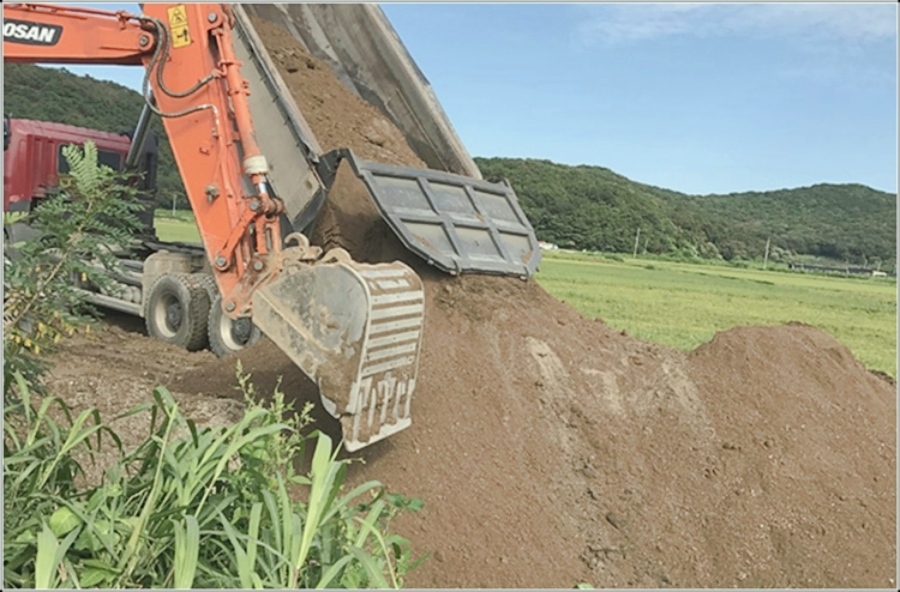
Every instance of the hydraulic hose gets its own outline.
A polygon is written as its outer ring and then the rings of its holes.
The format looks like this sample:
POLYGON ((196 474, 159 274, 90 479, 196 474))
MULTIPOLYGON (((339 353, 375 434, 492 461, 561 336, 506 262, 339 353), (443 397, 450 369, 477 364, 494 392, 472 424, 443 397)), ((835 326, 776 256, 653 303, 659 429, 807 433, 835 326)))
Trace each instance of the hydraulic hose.
POLYGON ((187 115, 205 109, 212 109, 218 123, 218 113, 215 105, 209 103, 195 106, 178 112, 165 112, 157 108, 153 103, 152 96, 149 91, 149 84, 152 70, 156 67, 158 90, 165 94, 174 98, 184 98, 194 93, 214 79, 216 74, 210 73, 186 91, 178 92, 172 91, 166 87, 163 81, 163 67, 168 56, 169 46, 169 35, 168 30, 162 22, 152 17, 140 17, 143 23, 151 23, 156 31, 157 43, 143 79, 142 92, 145 102, 152 111, 161 117, 175 118, 187 115))

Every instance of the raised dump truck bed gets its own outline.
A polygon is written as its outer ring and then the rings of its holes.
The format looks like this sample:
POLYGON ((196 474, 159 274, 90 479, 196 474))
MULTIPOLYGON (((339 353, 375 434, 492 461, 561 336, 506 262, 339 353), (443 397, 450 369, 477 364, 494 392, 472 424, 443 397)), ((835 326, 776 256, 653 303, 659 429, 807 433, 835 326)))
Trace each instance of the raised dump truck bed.
POLYGON ((275 23, 284 28, 313 55, 327 64, 346 87, 377 108, 404 134, 410 146, 430 169, 441 170, 480 179, 481 174, 450 122, 427 79, 419 69, 381 9, 375 4, 343 4, 282 3, 278 4, 243 4, 239 12, 244 16, 250 15, 275 23))
POLYGON ((274 5, 235 5, 237 56, 244 64, 242 71, 253 90, 250 104, 260 146, 272 167, 269 177, 276 194, 284 200, 293 228, 302 232, 315 217, 326 196, 339 160, 347 160, 365 184, 375 205, 405 246, 429 263, 451 274, 474 272, 528 277, 535 272, 541 253, 532 228, 508 183, 486 183, 452 128, 424 76, 419 71, 380 9, 373 5, 274 5), (379 108, 397 125, 428 169, 402 167, 360 160, 344 149, 325 155, 250 20, 250 14, 279 23, 313 52, 321 54, 350 88, 379 108))

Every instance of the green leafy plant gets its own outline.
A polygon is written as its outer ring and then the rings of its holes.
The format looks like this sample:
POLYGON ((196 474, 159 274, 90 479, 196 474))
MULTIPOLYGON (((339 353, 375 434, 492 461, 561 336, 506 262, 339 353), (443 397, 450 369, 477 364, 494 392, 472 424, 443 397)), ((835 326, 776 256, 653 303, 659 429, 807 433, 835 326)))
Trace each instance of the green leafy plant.
POLYGON ((41 355, 63 337, 88 324, 92 310, 76 283, 90 283, 103 288, 111 287, 110 271, 118 267, 117 253, 132 247, 135 231, 140 227, 136 212, 141 208, 124 176, 98 164, 96 145, 89 142, 82 147, 71 145, 62 149, 71 171, 62 181, 63 189, 58 193, 43 199, 23 219, 5 218, 5 224, 18 224, 28 227, 35 237, 19 244, 7 244, 4 265, 4 396, 8 395, 10 386, 14 385, 13 374, 17 372, 34 388, 42 368, 41 355))

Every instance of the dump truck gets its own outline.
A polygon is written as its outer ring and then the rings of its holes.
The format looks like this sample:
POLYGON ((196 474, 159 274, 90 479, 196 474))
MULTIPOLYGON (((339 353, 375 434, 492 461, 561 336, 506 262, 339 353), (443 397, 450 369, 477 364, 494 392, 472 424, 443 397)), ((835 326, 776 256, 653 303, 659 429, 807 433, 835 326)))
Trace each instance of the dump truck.
MULTIPOLYGON (((140 15, 60 5, 8 3, 4 5, 4 60, 13 62, 142 65, 144 105, 121 166, 132 171, 148 165, 148 125, 153 116, 161 117, 199 230, 202 246, 160 241, 149 230, 135 250, 120 255, 120 268, 112 272, 116 288, 102 291, 91 285, 78 286, 91 302, 144 318, 149 335, 193 350, 209 347, 218 355, 230 355, 265 335, 318 385, 323 406, 342 424, 344 448, 353 452, 410 426, 425 314, 423 282, 410 266, 400 261, 372 264, 356 262, 341 248, 325 252, 304 234, 325 204, 338 167, 346 162, 360 179, 387 225, 409 251, 448 274, 485 273, 529 278, 537 267, 541 249, 510 184, 484 181, 440 107, 434 93, 377 5, 297 5, 145 4, 140 15), (348 86, 377 106, 400 128, 429 169, 402 167, 360 159, 349 148, 323 152, 254 27, 250 16, 282 22, 310 51, 323 57, 348 86)), ((29 191, 4 198, 6 209, 29 209, 42 197, 29 191)), ((21 167, 36 167, 23 152, 21 167)))

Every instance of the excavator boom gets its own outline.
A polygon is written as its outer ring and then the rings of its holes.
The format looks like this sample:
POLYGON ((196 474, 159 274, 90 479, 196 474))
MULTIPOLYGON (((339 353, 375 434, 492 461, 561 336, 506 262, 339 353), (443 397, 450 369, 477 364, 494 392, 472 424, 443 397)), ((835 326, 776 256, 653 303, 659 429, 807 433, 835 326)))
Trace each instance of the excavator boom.
POLYGON ((278 274, 272 252, 279 252, 282 241, 277 216, 284 210, 279 200, 270 197, 266 177, 269 168, 255 141, 252 119, 246 98, 249 92, 241 77, 230 34, 233 18, 225 4, 146 4, 142 15, 68 7, 33 4, 4 4, 4 58, 21 62, 108 63, 145 66, 144 95, 153 111, 161 116, 227 313, 234 318, 249 314, 252 292, 278 274))
POLYGON ((145 56, 153 49, 154 36, 144 29, 139 18, 124 11, 113 12, 60 5, 10 4, 4 6, 4 62, 42 62, 141 65, 145 56), (86 27, 90 27, 90 35, 83 34, 86 27))

